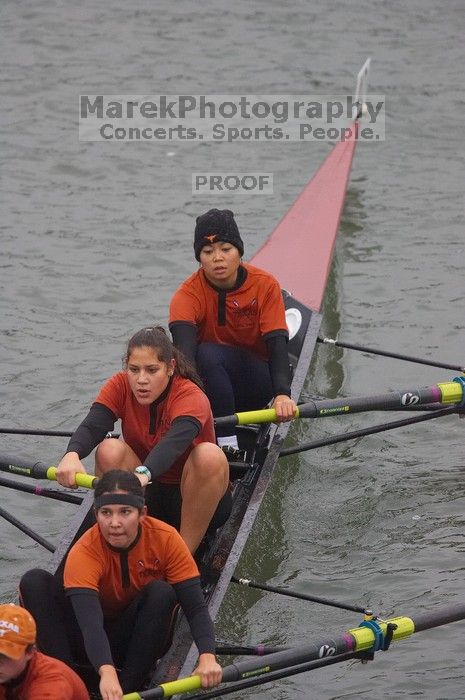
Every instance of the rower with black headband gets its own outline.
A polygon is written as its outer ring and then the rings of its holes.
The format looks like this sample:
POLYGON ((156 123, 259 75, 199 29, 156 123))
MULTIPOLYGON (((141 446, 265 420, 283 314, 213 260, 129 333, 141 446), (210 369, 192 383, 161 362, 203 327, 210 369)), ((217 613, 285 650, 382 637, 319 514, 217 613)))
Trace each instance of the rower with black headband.
POLYGON ((185 543, 177 531, 168 524, 146 515, 143 490, 136 475, 122 470, 113 470, 106 473, 97 483, 94 494, 94 504, 97 522, 71 548, 65 564, 63 586, 49 573, 40 569, 33 569, 24 575, 19 586, 23 604, 36 619, 39 650, 70 665, 90 663, 99 675, 99 689, 103 700, 119 700, 127 693, 143 687, 152 666, 166 651, 175 608, 180 604, 190 625, 193 638, 199 650, 199 661, 195 673, 201 676, 203 688, 212 687, 221 681, 221 668, 216 661, 214 628, 203 596, 197 566, 185 543))

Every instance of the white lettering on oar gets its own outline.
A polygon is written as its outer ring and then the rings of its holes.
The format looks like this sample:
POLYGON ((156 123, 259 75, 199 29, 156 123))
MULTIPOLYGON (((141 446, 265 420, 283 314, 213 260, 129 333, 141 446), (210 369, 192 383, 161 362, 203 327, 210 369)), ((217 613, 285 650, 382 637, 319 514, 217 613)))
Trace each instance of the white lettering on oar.
POLYGON ((334 655, 336 652, 336 648, 328 645, 324 645, 320 647, 319 652, 319 658, 323 658, 325 657, 334 655))
POLYGON ((411 393, 406 393, 402 395, 401 400, 402 405, 412 405, 417 404, 420 400, 419 396, 411 393))

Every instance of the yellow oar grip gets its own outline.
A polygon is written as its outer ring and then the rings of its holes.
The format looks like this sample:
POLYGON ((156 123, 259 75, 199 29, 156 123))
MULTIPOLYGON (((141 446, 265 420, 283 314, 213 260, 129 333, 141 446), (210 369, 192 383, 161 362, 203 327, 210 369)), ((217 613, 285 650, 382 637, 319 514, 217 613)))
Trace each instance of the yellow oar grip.
MULTIPOLYGON (((190 692, 201 688, 201 680, 200 676, 196 675, 161 684, 161 685, 149 692, 160 691, 160 694, 156 693, 156 697, 170 697, 174 695, 190 692)), ((136 692, 123 695, 123 700, 142 700, 142 696, 136 692)))
MULTIPOLYGON (((256 423, 257 424, 274 422, 277 418, 276 412, 274 408, 265 409, 242 412, 235 414, 237 418, 237 425, 244 425, 256 423)), ((298 406, 294 414, 294 418, 298 418, 300 416, 298 406)))
POLYGON ((52 466, 48 468, 46 473, 46 477, 48 480, 52 480, 56 481, 56 478, 57 468, 53 466, 52 466))
POLYGON ((452 381, 453 382, 439 383, 437 385, 441 391, 442 399, 441 403, 457 403, 463 400, 463 389, 461 383, 452 381))
MULTIPOLYGON (((348 631, 355 638, 356 644, 356 651, 363 651, 372 648, 375 642, 375 634, 370 628, 364 627, 359 627, 348 631)), ((392 639, 397 640, 409 637, 415 632, 414 622, 410 618, 404 617, 390 618, 388 622, 396 625, 398 627, 394 630, 392 639)), ((386 633, 387 623, 381 621, 379 624, 384 634, 386 633)))
MULTIPOLYGON (((75 480, 77 486, 90 489, 94 487, 95 482, 97 478, 93 475, 78 473, 76 473, 75 480)), ((47 479, 56 481, 57 468, 53 466, 47 469, 47 479)))
POLYGON ((87 474, 77 473, 75 478, 77 486, 90 489, 94 488, 95 484, 98 479, 95 476, 87 474))
POLYGON ((160 686, 164 692, 164 697, 170 697, 177 694, 185 693, 202 688, 201 687, 201 677, 196 675, 165 683, 160 686))
POLYGON ((275 409, 269 408, 271 409, 264 409, 260 410, 250 411, 243 412, 236 414, 238 421, 238 425, 241 425, 257 423, 267 423, 272 422, 276 420, 276 413, 275 409))

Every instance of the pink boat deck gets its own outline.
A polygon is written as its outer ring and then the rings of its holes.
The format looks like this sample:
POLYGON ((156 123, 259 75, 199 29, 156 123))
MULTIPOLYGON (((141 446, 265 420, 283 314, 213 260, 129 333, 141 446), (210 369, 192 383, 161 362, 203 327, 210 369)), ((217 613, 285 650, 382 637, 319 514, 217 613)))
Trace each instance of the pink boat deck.
POLYGON ((272 273, 280 283, 282 288, 290 292, 292 296, 314 311, 320 311, 327 280, 331 265, 332 257, 350 173, 357 137, 357 122, 354 122, 351 137, 346 141, 338 143, 330 153, 267 240, 250 262, 254 265, 272 273), (298 256, 293 255, 293 251, 298 251, 298 256))

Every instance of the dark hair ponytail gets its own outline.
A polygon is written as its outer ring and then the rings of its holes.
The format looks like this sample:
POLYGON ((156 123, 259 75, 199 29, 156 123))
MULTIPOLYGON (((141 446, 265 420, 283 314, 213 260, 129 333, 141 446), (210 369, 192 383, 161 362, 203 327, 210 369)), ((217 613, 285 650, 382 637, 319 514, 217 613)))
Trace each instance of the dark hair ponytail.
POLYGON ((165 330, 162 326, 145 327, 133 335, 128 342, 126 352, 123 358, 123 366, 126 367, 129 361, 130 355, 135 348, 146 347, 152 348, 156 353, 160 361, 168 364, 173 359, 175 359, 175 363, 174 373, 195 383, 200 389, 204 390, 202 382, 197 373, 195 368, 182 352, 175 347, 169 338, 165 330))
POLYGON ((117 491, 123 491, 139 497, 144 498, 144 491, 138 478, 133 472, 123 470, 115 469, 105 473, 98 480, 94 489, 94 500, 106 493, 113 493, 117 491))

